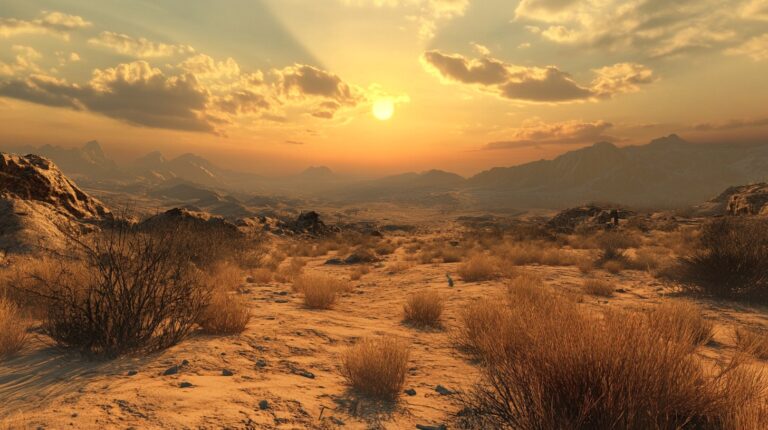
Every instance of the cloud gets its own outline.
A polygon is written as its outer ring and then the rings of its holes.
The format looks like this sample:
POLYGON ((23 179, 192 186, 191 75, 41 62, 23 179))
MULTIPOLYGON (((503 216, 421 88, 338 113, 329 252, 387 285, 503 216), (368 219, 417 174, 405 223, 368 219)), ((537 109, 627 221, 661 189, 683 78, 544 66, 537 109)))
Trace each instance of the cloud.
POLYGON ((301 141, 293 140, 285 140, 284 143, 290 145, 305 145, 305 142, 301 141))
POLYGON ((39 67, 35 62, 43 57, 38 51, 31 47, 18 45, 12 45, 12 51, 16 54, 13 63, 0 62, 0 76, 12 76, 26 72, 39 72, 39 67))
POLYGON ((497 94, 507 99, 532 102, 562 102, 608 98, 614 95, 638 90, 639 86, 653 81, 653 72, 643 65, 622 63, 593 70, 597 78, 588 86, 579 84, 570 75, 554 66, 540 67, 528 67, 516 66, 488 56, 478 59, 470 59, 458 54, 447 54, 435 50, 424 53, 421 60, 425 67, 445 80, 474 86, 497 94))
POLYGON ((79 29, 90 27, 92 24, 79 16, 53 11, 44 11, 38 18, 31 20, 24 20, 12 18, 0 18, 0 38, 7 38, 27 34, 47 34, 56 35, 68 39, 70 33, 79 29))
POLYGON ((186 45, 176 45, 154 42, 144 38, 136 38, 123 34, 107 31, 103 31, 98 36, 88 40, 88 44, 109 49, 120 54, 141 59, 160 57, 166 57, 193 53, 194 49, 190 46, 186 45))
POLYGON ((598 141, 611 141, 616 139, 604 133, 612 127, 611 123, 603 121, 585 122, 577 120, 553 123, 547 123, 537 119, 524 121, 522 125, 510 132, 510 138, 506 140, 491 142, 485 145, 483 149, 491 150, 508 149, 531 146, 565 144, 583 144, 594 143, 598 141))
POLYGON ((733 119, 729 121, 720 123, 703 123, 695 125, 692 129, 698 131, 711 131, 732 130, 748 128, 768 127, 768 118, 753 118, 751 119, 733 119))
POLYGON ((275 86, 279 94, 288 101, 299 101, 308 102, 315 107, 312 116, 319 118, 330 119, 343 107, 353 107, 365 99, 363 91, 344 82, 339 76, 312 66, 296 64, 285 68, 273 70, 272 73, 276 78, 275 86))
POLYGON ((749 57, 755 61, 760 61, 768 59, 768 33, 751 38, 740 45, 729 49, 725 52, 731 55, 744 55, 749 57))
POLYGON ((214 119, 206 114, 206 106, 209 100, 208 92, 199 86, 193 75, 166 76, 158 69, 143 61, 137 61, 102 70, 96 69, 91 80, 85 85, 72 84, 60 79, 42 75, 32 75, 26 78, 0 82, 0 96, 15 98, 49 106, 70 108, 77 110, 85 110, 141 126, 192 131, 215 132, 214 119))
POLYGON ((515 10, 515 20, 527 24, 532 33, 539 34, 544 38, 555 43, 588 46, 622 52, 633 50, 650 57, 668 56, 698 50, 720 49, 735 45, 752 36, 755 28, 744 21, 768 20, 768 2, 764 0, 735 0, 727 7, 719 0, 681 0, 677 1, 659 0, 521 0, 515 10))

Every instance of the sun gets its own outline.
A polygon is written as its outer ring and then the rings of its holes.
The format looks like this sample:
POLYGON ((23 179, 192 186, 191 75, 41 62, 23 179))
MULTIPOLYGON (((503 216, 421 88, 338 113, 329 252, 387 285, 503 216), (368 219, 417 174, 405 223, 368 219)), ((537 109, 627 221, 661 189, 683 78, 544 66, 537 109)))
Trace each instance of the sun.
POLYGON ((395 108, 394 101, 390 98, 383 98, 375 101, 372 107, 372 113, 375 118, 379 120, 384 121, 389 120, 393 116, 395 108))

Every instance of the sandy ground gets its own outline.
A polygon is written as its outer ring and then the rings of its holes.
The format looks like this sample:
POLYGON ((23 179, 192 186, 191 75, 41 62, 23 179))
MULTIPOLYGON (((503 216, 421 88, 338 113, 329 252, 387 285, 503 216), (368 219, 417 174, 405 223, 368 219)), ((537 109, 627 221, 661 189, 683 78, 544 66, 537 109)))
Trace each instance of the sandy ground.
MULTIPOLYGON (((438 384, 455 390, 468 388, 478 375, 477 367, 452 348, 451 333, 460 308, 473 299, 502 292, 504 281, 469 283, 458 281, 452 289, 446 281, 446 273, 455 273, 457 263, 416 265, 399 274, 387 274, 385 263, 354 283, 354 291, 341 297, 332 310, 315 311, 304 308, 301 295, 293 293, 289 284, 244 284, 244 295, 252 305, 253 317, 246 331, 239 336, 213 337, 197 335, 160 354, 138 358, 124 358, 109 362, 95 361, 53 349, 40 339, 16 358, 0 363, 0 417, 9 428, 138 429, 234 429, 371 428, 406 429, 422 425, 450 424, 452 415, 460 409, 455 395, 441 395, 434 390, 438 384), (403 395, 396 405, 384 405, 360 398, 348 390, 339 370, 340 354, 359 337, 390 334, 406 338, 412 343, 411 365, 405 387, 416 389, 416 396, 403 395), (447 298, 443 330, 421 331, 402 324, 402 306, 409 293, 424 289, 435 289, 447 298), (179 364, 178 373, 164 376, 165 370, 179 364)), ((597 309, 608 306, 641 309, 669 300, 686 300, 644 271, 625 271, 615 276, 599 270, 592 275, 612 280, 620 290, 610 299, 585 296, 583 305, 597 309)), ((701 354, 709 358, 724 357, 733 347, 733 328, 735 324, 768 326, 767 310, 700 301, 716 326, 715 340, 703 348, 701 354)), ((551 288, 579 292, 584 276, 576 267, 529 266, 522 269, 538 274, 551 288)), ((326 257, 311 259, 304 272, 318 271, 348 277, 350 268, 323 266, 326 257)))

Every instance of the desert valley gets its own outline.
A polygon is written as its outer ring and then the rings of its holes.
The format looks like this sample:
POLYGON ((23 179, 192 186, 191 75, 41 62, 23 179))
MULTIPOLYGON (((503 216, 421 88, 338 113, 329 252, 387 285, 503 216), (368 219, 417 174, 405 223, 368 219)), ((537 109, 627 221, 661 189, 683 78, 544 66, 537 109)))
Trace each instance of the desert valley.
POLYGON ((0 430, 416 429, 425 430, 768 430, 768 0, 0 0, 0 430))

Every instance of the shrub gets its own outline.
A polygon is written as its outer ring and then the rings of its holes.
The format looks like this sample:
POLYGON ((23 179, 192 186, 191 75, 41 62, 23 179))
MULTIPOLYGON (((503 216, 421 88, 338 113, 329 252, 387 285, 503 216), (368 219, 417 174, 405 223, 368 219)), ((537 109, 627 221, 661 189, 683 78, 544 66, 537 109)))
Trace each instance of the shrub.
POLYGON ((354 389, 361 393, 377 399, 393 401, 397 399, 403 387, 408 372, 409 347, 405 341, 392 337, 382 337, 380 338, 366 338, 361 340, 347 351, 342 358, 342 369, 343 375, 354 389))
POLYGON ((311 274, 309 275, 302 275, 295 280, 293 286, 294 291, 303 293, 305 305, 309 308, 314 309, 328 309, 335 303, 338 292, 348 292, 351 288, 348 282, 330 276, 317 274, 311 274))
POLYGON ((596 237, 597 245, 601 251, 600 260, 602 262, 615 261, 626 261, 627 257, 626 258, 625 250, 629 248, 639 246, 639 242, 632 236, 618 232, 606 232, 596 237))
POLYGON ((768 303, 768 220, 756 218, 723 218, 712 221, 703 227, 698 247, 691 255, 683 260, 682 280, 687 291, 716 297, 762 303, 768 303))
POLYGON ((273 277, 273 271, 267 268, 259 268, 251 271, 250 280, 255 283, 264 284, 271 282, 273 277))
POLYGON ((362 265, 356 267, 351 270, 350 275, 350 280, 357 280, 361 279, 363 275, 368 274, 370 271, 370 267, 366 265, 362 265))
POLYGON ((471 282, 492 280, 498 277, 500 269, 498 260, 495 258, 485 254, 476 254, 460 265, 457 270, 458 274, 464 281, 471 282))
POLYGON ((85 352, 112 357, 128 352, 155 351, 176 344, 191 332, 207 305, 211 293, 200 282, 192 264, 197 250, 189 250, 184 239, 172 229, 159 229, 146 232, 137 232, 122 223, 82 241, 75 241, 70 249, 80 260, 64 263, 56 270, 35 278, 39 286, 27 292, 41 297, 46 305, 43 326, 44 331, 61 346, 77 348, 85 352))
POLYGON ((202 314, 199 323, 202 328, 206 333, 227 335, 240 333, 244 331, 251 317, 250 311, 246 303, 238 297, 223 290, 218 290, 213 293, 210 301, 205 310, 202 314))
POLYGON ((483 363, 481 381, 462 399, 466 406, 463 419, 476 428, 545 429, 677 429, 681 428, 714 429, 763 428, 766 422, 766 380, 761 374, 748 368, 734 365, 712 376, 708 366, 704 365, 692 351, 690 344, 670 341, 649 324, 647 318, 628 313, 608 313, 602 322, 579 310, 573 303, 541 289, 522 288, 510 290, 514 295, 495 330, 482 344, 483 363))
POLYGON ((744 328, 737 328, 735 332, 735 337, 737 348, 741 351, 751 355, 762 360, 768 360, 768 333, 764 330, 759 330, 744 328))
POLYGON ((19 308, 7 298, 0 297, 0 359, 14 354, 20 350, 25 344, 27 339, 27 335, 21 314, 19 308))
POLYGON ((700 308, 695 304, 684 302, 668 302, 658 306, 648 314, 648 319, 649 325, 661 335, 674 341, 696 345, 700 345, 707 342, 712 338, 713 332, 713 324, 705 319, 700 308))
POLYGON ((609 282, 597 279, 588 279, 582 284, 582 288, 585 293, 596 296, 607 297, 611 297, 614 292, 614 286, 609 282))
POLYGON ((473 301, 462 307, 459 314, 459 324, 454 335, 454 341, 457 347, 470 354, 477 356, 480 354, 487 338, 493 337, 496 329, 506 317, 508 310, 506 304, 502 300, 491 298, 484 298, 473 301))
POLYGON ((390 264, 386 267, 386 273, 391 275, 396 274, 402 273, 413 267, 410 263, 403 261, 398 261, 390 264))
POLYGON ((411 295, 404 306, 404 318, 405 322, 418 326, 425 327, 439 327, 441 315, 444 308, 444 300, 436 291, 421 291, 411 295))
POLYGON ((625 267, 625 263, 620 260, 607 260, 602 263, 602 268, 608 272, 613 274, 617 274, 621 272, 625 267))

